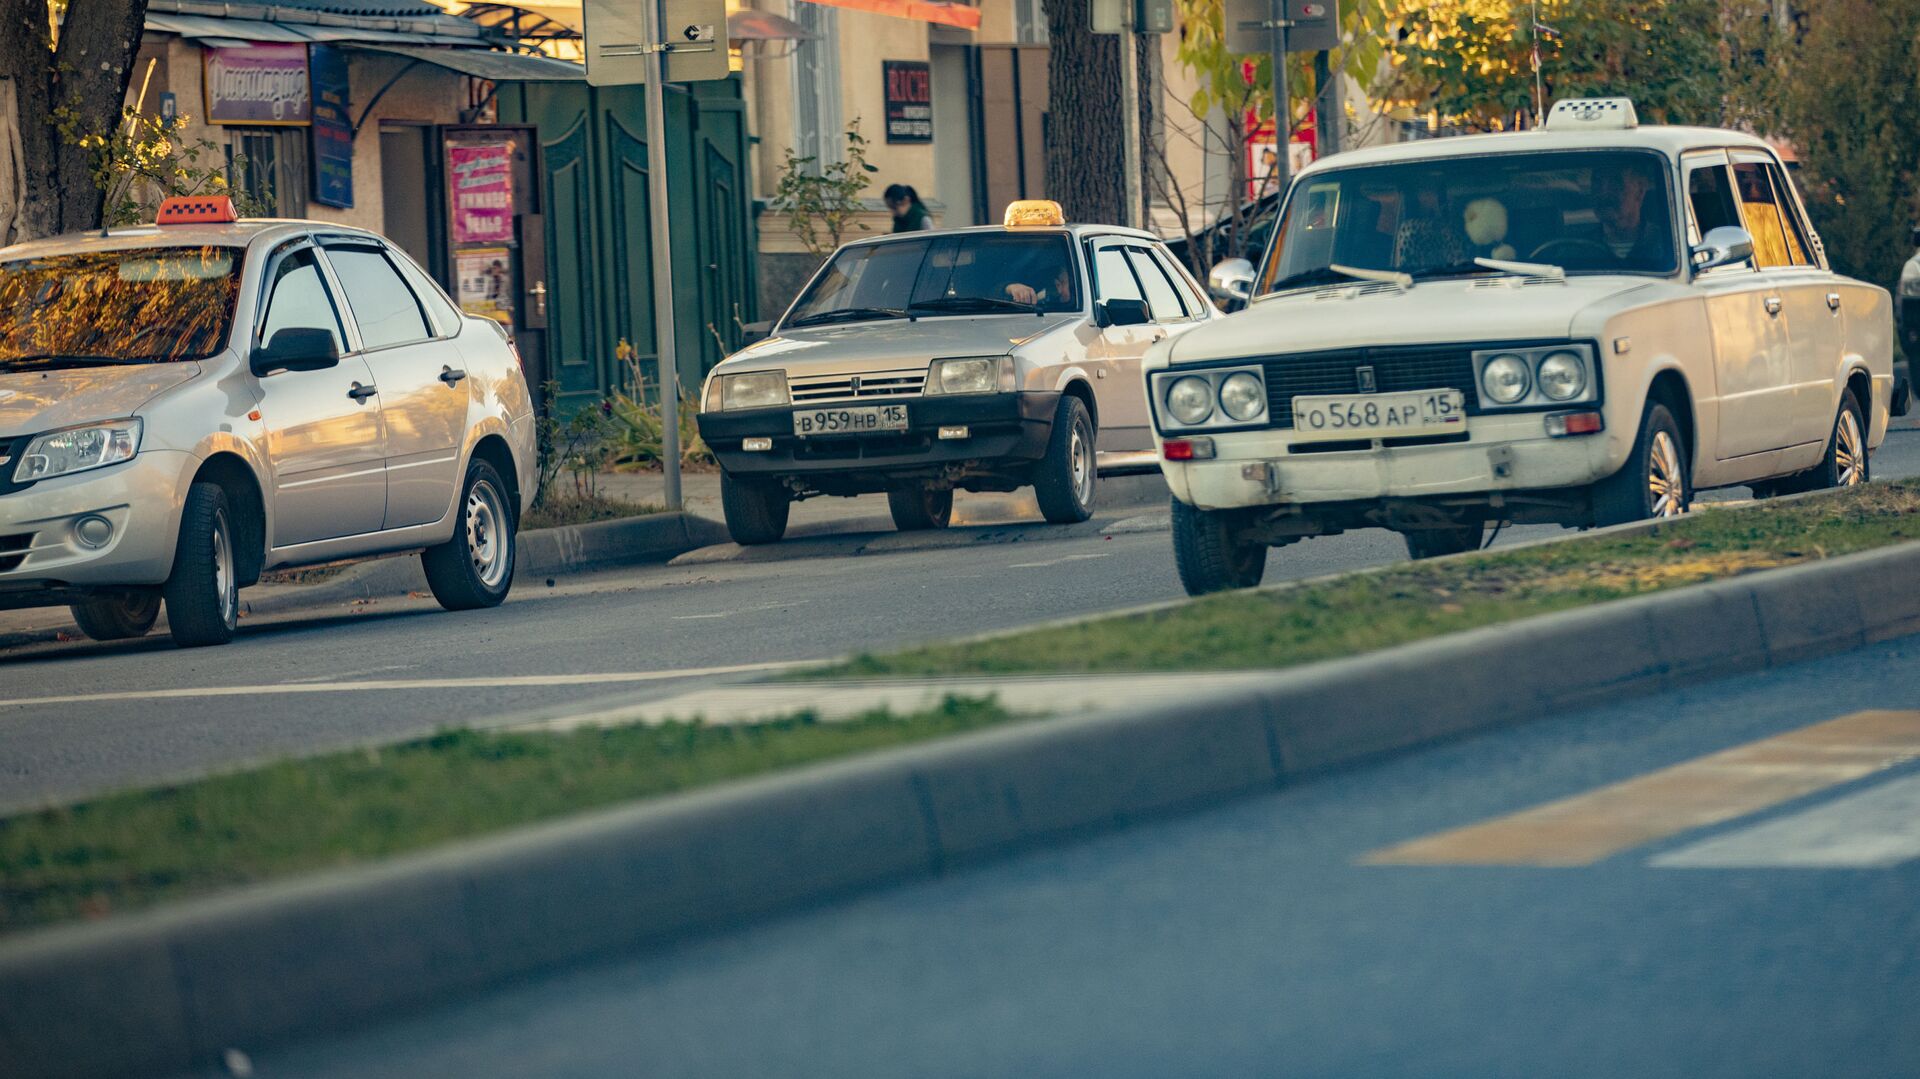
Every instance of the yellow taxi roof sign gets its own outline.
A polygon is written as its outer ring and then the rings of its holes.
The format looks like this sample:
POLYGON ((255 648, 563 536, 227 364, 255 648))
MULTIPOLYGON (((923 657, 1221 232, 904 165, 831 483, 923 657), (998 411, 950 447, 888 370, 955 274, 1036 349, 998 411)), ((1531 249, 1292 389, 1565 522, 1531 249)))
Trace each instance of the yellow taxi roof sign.
POLYGON ((1063 210, 1057 202, 1050 200, 1017 200, 1009 203, 1005 212, 1004 226, 1008 228, 1030 227, 1063 226, 1065 222, 1063 210))

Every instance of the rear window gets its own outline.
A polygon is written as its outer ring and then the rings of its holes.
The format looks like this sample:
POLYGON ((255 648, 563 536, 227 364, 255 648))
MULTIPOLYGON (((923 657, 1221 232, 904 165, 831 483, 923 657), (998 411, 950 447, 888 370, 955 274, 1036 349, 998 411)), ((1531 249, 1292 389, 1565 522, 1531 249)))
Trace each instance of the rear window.
POLYGON ((239 288, 244 250, 235 246, 184 247, 175 246, 51 255, 0 263, 0 367, 20 361, 68 357, 129 361, 171 362, 204 358, 222 349, 231 327, 239 288))

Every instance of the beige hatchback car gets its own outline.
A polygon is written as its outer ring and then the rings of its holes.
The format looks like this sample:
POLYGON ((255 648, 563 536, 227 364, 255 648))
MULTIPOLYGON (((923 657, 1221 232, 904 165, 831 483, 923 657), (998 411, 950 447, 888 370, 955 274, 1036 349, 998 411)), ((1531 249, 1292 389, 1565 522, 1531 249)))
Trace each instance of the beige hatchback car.
POLYGON ((97 640, 138 637, 153 627, 164 599, 173 640, 186 646, 226 643, 236 630, 239 591, 266 570, 418 549, 434 596, 448 610, 497 606, 513 582, 516 523, 534 494, 535 438, 532 401, 516 354, 497 323, 461 314, 420 267, 374 233, 313 221, 237 220, 225 198, 166 201, 156 224, 62 237, 0 249, 0 609, 68 605, 83 632, 97 640))

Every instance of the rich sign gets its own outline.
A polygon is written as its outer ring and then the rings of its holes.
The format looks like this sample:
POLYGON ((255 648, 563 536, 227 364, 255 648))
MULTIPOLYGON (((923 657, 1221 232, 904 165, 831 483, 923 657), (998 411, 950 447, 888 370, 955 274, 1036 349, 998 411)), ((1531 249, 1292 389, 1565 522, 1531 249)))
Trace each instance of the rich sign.
POLYGON ((204 48, 204 83, 207 121, 218 124, 259 124, 306 125, 311 117, 311 97, 306 44, 251 44, 204 48))
POLYGON ((921 61, 883 61, 885 95, 886 139, 887 143, 930 143, 933 138, 930 63, 921 61))

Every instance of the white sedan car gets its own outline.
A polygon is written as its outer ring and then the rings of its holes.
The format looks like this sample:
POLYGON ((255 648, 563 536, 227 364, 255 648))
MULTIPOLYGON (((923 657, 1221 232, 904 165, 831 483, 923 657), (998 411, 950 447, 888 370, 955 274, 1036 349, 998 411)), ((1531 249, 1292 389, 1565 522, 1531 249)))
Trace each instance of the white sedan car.
POLYGON ((1145 363, 1157 441, 1174 501, 1174 547, 1183 584, 1194 594, 1259 582, 1270 547, 1365 526, 1400 531, 1415 558, 1472 549, 1499 522, 1544 522, 1581 527, 1685 512, 1696 490, 1746 484, 1762 494, 1863 482, 1886 430, 1892 378, 1892 320, 1888 291, 1832 272, 1779 157, 1760 139, 1726 130, 1637 126, 1630 101, 1562 101, 1539 131, 1407 143, 1335 156, 1304 170, 1291 186, 1278 235, 1259 270, 1244 262, 1215 268, 1215 288, 1251 296, 1248 310, 1156 347, 1145 363))

